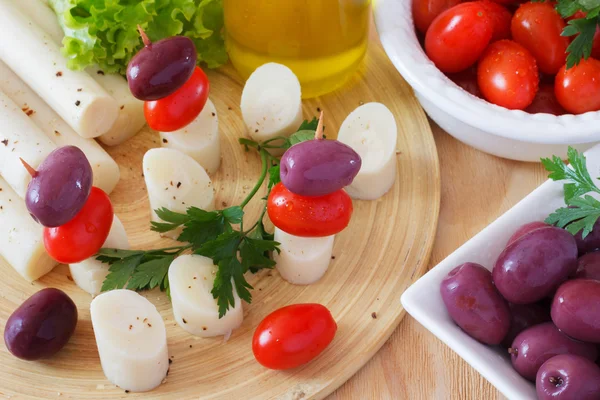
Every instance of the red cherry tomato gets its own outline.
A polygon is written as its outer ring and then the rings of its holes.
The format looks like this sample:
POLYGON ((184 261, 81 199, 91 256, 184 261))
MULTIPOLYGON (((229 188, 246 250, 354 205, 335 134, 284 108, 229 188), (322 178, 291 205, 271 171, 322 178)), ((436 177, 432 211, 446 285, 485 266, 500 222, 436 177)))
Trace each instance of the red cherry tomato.
POLYGON ((435 18, 443 12, 460 3, 462 0, 413 0, 412 5, 412 10, 415 26, 420 33, 425 33, 435 18))
POLYGON ((501 40, 490 45, 481 58, 478 67, 478 81, 479 87, 485 99, 494 104, 511 109, 524 109, 532 103, 538 89, 539 77, 535 59, 524 47, 510 40, 501 40))
POLYGON ((463 89, 468 92, 474 96, 481 98, 483 97, 479 88, 477 80, 477 69, 475 65, 461 72, 454 74, 449 74, 448 76, 452 81, 463 89))
POLYGON ((496 3, 500 4, 504 6, 511 7, 520 3, 527 0, 492 0, 496 3))
POLYGON ((168 96, 155 101, 146 101, 144 104, 144 113, 148 124, 150 128, 163 132, 170 132, 183 128, 193 121, 200 113, 204 107, 207 101, 209 93, 209 81, 203 70, 196 66, 193 74, 186 83, 175 92, 168 96))
POLYGON ((268 315, 257 327, 253 337, 252 348, 256 360, 262 365, 270 369, 283 370, 298 367, 314 359, 331 343, 337 330, 337 325, 327 308, 319 304, 297 304, 281 308, 268 315))
POLYGON ((600 110, 600 61, 590 58, 587 60, 581 60, 579 64, 567 70, 565 65, 562 67, 555 78, 555 94, 558 101, 568 112, 575 114, 579 114, 587 112, 600 110))
POLYGON ((267 201, 267 208, 268 214, 273 224, 280 229, 292 235, 304 237, 320 237, 333 235, 342 231, 349 223, 353 210, 352 201, 346 192, 342 189, 327 195, 311 197, 298 195, 288 190, 283 184, 279 183, 273 187, 267 201))
POLYGON ((530 114, 543 113, 558 115, 567 114, 566 110, 562 107, 556 98, 553 84, 544 83, 540 85, 539 89, 531 105, 524 110, 530 114))
POLYGON ((469 2, 460 4, 440 14, 432 23, 427 32, 425 40, 425 49, 428 56, 441 71, 447 73, 456 73, 468 68, 477 61, 489 43, 493 32, 492 24, 485 7, 481 2, 469 2))
POLYGON ((553 6, 545 2, 529 2, 521 5, 514 14, 511 25, 511 29, 513 40, 522 45, 534 56, 537 61, 539 70, 544 73, 554 75, 566 63, 566 50, 570 42, 570 38, 561 36, 561 34, 566 25, 563 19, 557 12, 553 6))
POLYGON ((90 194, 85 204, 78 214, 70 221, 62 226, 50 228, 45 227, 43 233, 44 245, 49 255, 58 262, 67 264, 80 262, 96 254, 108 237, 113 219, 113 207, 107 194, 97 187, 92 187, 90 194))
POLYGON ((495 2, 488 0, 482 0, 481 2, 485 8, 492 22, 492 36, 491 40, 492 42, 503 39, 511 39, 511 24, 512 14, 507 8, 495 2))

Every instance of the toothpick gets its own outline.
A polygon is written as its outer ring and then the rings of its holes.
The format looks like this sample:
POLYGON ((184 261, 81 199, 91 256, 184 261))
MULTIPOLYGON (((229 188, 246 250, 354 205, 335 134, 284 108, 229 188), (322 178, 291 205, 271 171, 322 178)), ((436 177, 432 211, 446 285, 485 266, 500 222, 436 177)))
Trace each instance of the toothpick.
POLYGON ((21 162, 25 168, 32 177, 35 177, 39 174, 38 173, 34 168, 21 158, 19 158, 21 162))
POLYGON ((152 43, 145 32, 139 24, 137 25, 137 29, 142 39, 145 46, 146 47, 151 47, 152 43))
POLYGON ((323 138, 324 133, 323 132, 323 111, 321 111, 320 114, 319 118, 318 125, 315 132, 315 140, 322 140, 323 138))

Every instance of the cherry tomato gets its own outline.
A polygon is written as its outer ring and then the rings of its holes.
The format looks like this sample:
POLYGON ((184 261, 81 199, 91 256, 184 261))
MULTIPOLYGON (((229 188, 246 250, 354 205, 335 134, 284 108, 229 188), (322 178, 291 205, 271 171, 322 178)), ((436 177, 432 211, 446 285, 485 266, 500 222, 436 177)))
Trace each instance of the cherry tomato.
POLYGON ((561 68, 555 79, 555 94, 558 101, 568 112, 575 114, 579 114, 587 112, 600 110, 600 61, 590 58, 587 60, 581 60, 579 64, 567 70, 566 65, 561 68))
POLYGON ((297 304, 281 308, 268 315, 257 327, 253 337, 252 348, 256 360, 262 365, 270 369, 281 370, 294 368, 307 363, 319 355, 332 341, 337 330, 337 325, 328 309, 321 304, 297 304))
POLYGON ((353 210, 352 200, 342 188, 328 195, 311 197, 298 195, 288 190, 283 184, 279 183, 273 187, 268 198, 267 207, 268 214, 273 224, 280 229, 292 235, 304 237, 320 237, 333 235, 342 231, 349 223, 353 210))
POLYGON ((183 128, 193 121, 200 113, 204 107, 207 101, 209 93, 209 81, 203 70, 196 66, 193 74, 186 83, 175 92, 168 96, 154 101, 146 101, 144 104, 144 113, 148 124, 150 128, 163 132, 170 132, 183 128))
POLYGON ((523 2, 523 0, 492 0, 496 3, 500 4, 504 6, 510 7, 523 2))
POLYGON ((78 214, 70 221, 62 226, 50 228, 45 227, 43 233, 44 246, 49 255, 58 262, 67 264, 80 262, 96 254, 107 238, 113 221, 113 207, 107 194, 97 187, 92 187, 90 194, 85 204, 78 214))
POLYGON ((566 58, 566 50, 570 42, 570 38, 561 36, 561 34, 566 25, 564 21, 551 4, 544 2, 529 2, 521 5, 514 14, 511 25, 511 29, 513 40, 524 46, 536 58, 539 70, 544 73, 554 75, 565 64, 566 58))
POLYGON ((491 40, 492 42, 503 39, 511 39, 511 24, 512 14, 507 8, 495 2, 488 0, 482 0, 481 3, 485 8, 492 22, 492 36, 491 40))
POLYGON ((508 40, 501 40, 490 45, 481 58, 478 67, 478 81, 479 87, 485 99, 494 104, 511 109, 524 109, 532 103, 538 89, 539 77, 535 59, 524 47, 515 42, 508 40))
POLYGON ((465 70, 455 74, 449 74, 448 76, 452 81, 463 89, 468 92, 474 96, 481 98, 483 97, 479 88, 477 80, 477 69, 475 65, 465 70))
POLYGON ((440 14, 432 23, 427 32, 425 40, 425 49, 428 56, 441 71, 447 73, 454 73, 459 72, 473 65, 479 58, 490 41, 493 31, 492 24, 485 7, 481 2, 470 2, 460 4, 440 14))
POLYGON ((539 89, 531 105, 524 110, 530 114, 543 113, 558 115, 562 115, 567 113, 557 100, 555 94, 554 85, 552 84, 544 83, 539 86, 539 89))
POLYGON ((461 0, 413 0, 412 5, 412 12, 415 25, 418 31, 424 34, 436 17, 446 10, 451 8, 461 2, 461 0))

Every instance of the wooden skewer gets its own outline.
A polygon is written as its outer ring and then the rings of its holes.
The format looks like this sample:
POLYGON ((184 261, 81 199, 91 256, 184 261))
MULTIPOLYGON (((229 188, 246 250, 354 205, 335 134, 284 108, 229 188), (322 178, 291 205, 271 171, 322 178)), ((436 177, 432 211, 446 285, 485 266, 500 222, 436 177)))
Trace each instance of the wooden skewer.
POLYGON ((324 135, 323 128, 323 111, 321 111, 320 114, 319 118, 318 125, 315 132, 315 140, 322 140, 324 135))
POLYGON ((34 168, 21 158, 19 158, 21 162, 25 168, 32 177, 35 177, 39 174, 38 173, 34 168))
POLYGON ((139 32, 145 46, 146 47, 151 47, 152 43, 151 41, 145 32, 139 24, 137 26, 138 33, 139 32))

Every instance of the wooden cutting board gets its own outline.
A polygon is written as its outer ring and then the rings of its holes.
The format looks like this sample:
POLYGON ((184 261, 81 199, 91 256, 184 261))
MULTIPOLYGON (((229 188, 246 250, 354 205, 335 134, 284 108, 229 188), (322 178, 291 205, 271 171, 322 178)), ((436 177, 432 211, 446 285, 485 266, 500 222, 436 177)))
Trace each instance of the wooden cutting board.
MULTIPOLYGON (((32 294, 44 287, 58 287, 70 295, 78 306, 79 320, 76 332, 66 347, 54 358, 40 362, 24 362, 13 357, 4 346, 0 346, 0 394, 13 398, 107 399, 120 398, 194 399, 202 398, 251 399, 281 398, 286 399, 322 398, 337 388, 366 363, 384 343, 404 316, 399 295, 426 270, 436 230, 440 199, 440 175, 436 148, 427 119, 408 85, 398 74, 375 39, 359 72, 343 89, 321 98, 304 101, 304 117, 311 118, 324 109, 328 136, 334 136, 345 117, 360 104, 375 101, 383 103, 394 113, 398 126, 398 177, 393 189, 379 201, 354 201, 355 209, 350 226, 336 237, 333 260, 324 278, 311 286, 294 286, 281 279, 276 270, 262 272, 248 278, 254 288, 252 305, 244 304, 244 322, 225 344, 221 338, 203 339, 192 336, 176 325, 167 296, 156 290, 144 293, 157 307, 165 321, 172 364, 166 381, 154 391, 143 394, 126 393, 108 382, 102 373, 89 314, 90 296, 74 285, 64 264, 34 284, 26 282, 4 262, 0 261, 3 278, 0 282, 0 324, 3 328, 13 310, 32 294), (290 371, 273 371, 265 369, 254 360, 251 349, 251 340, 255 327, 267 314, 284 305, 317 301, 329 308, 338 324, 337 336, 327 350, 311 363, 290 371)), ((238 204, 253 185, 260 172, 260 160, 256 153, 245 151, 236 140, 246 134, 239 106, 243 84, 229 66, 216 71, 208 71, 211 84, 211 98, 218 111, 222 153, 222 166, 212 178, 216 189, 216 204, 219 208, 238 204)), ((155 248, 173 244, 149 230, 150 211, 141 168, 142 157, 147 149, 160 146, 158 133, 145 129, 126 143, 108 150, 121 167, 121 181, 111 196, 115 210, 125 226, 133 248, 155 248)), ((261 208, 260 195, 246 209, 248 218, 256 219, 261 208)))

